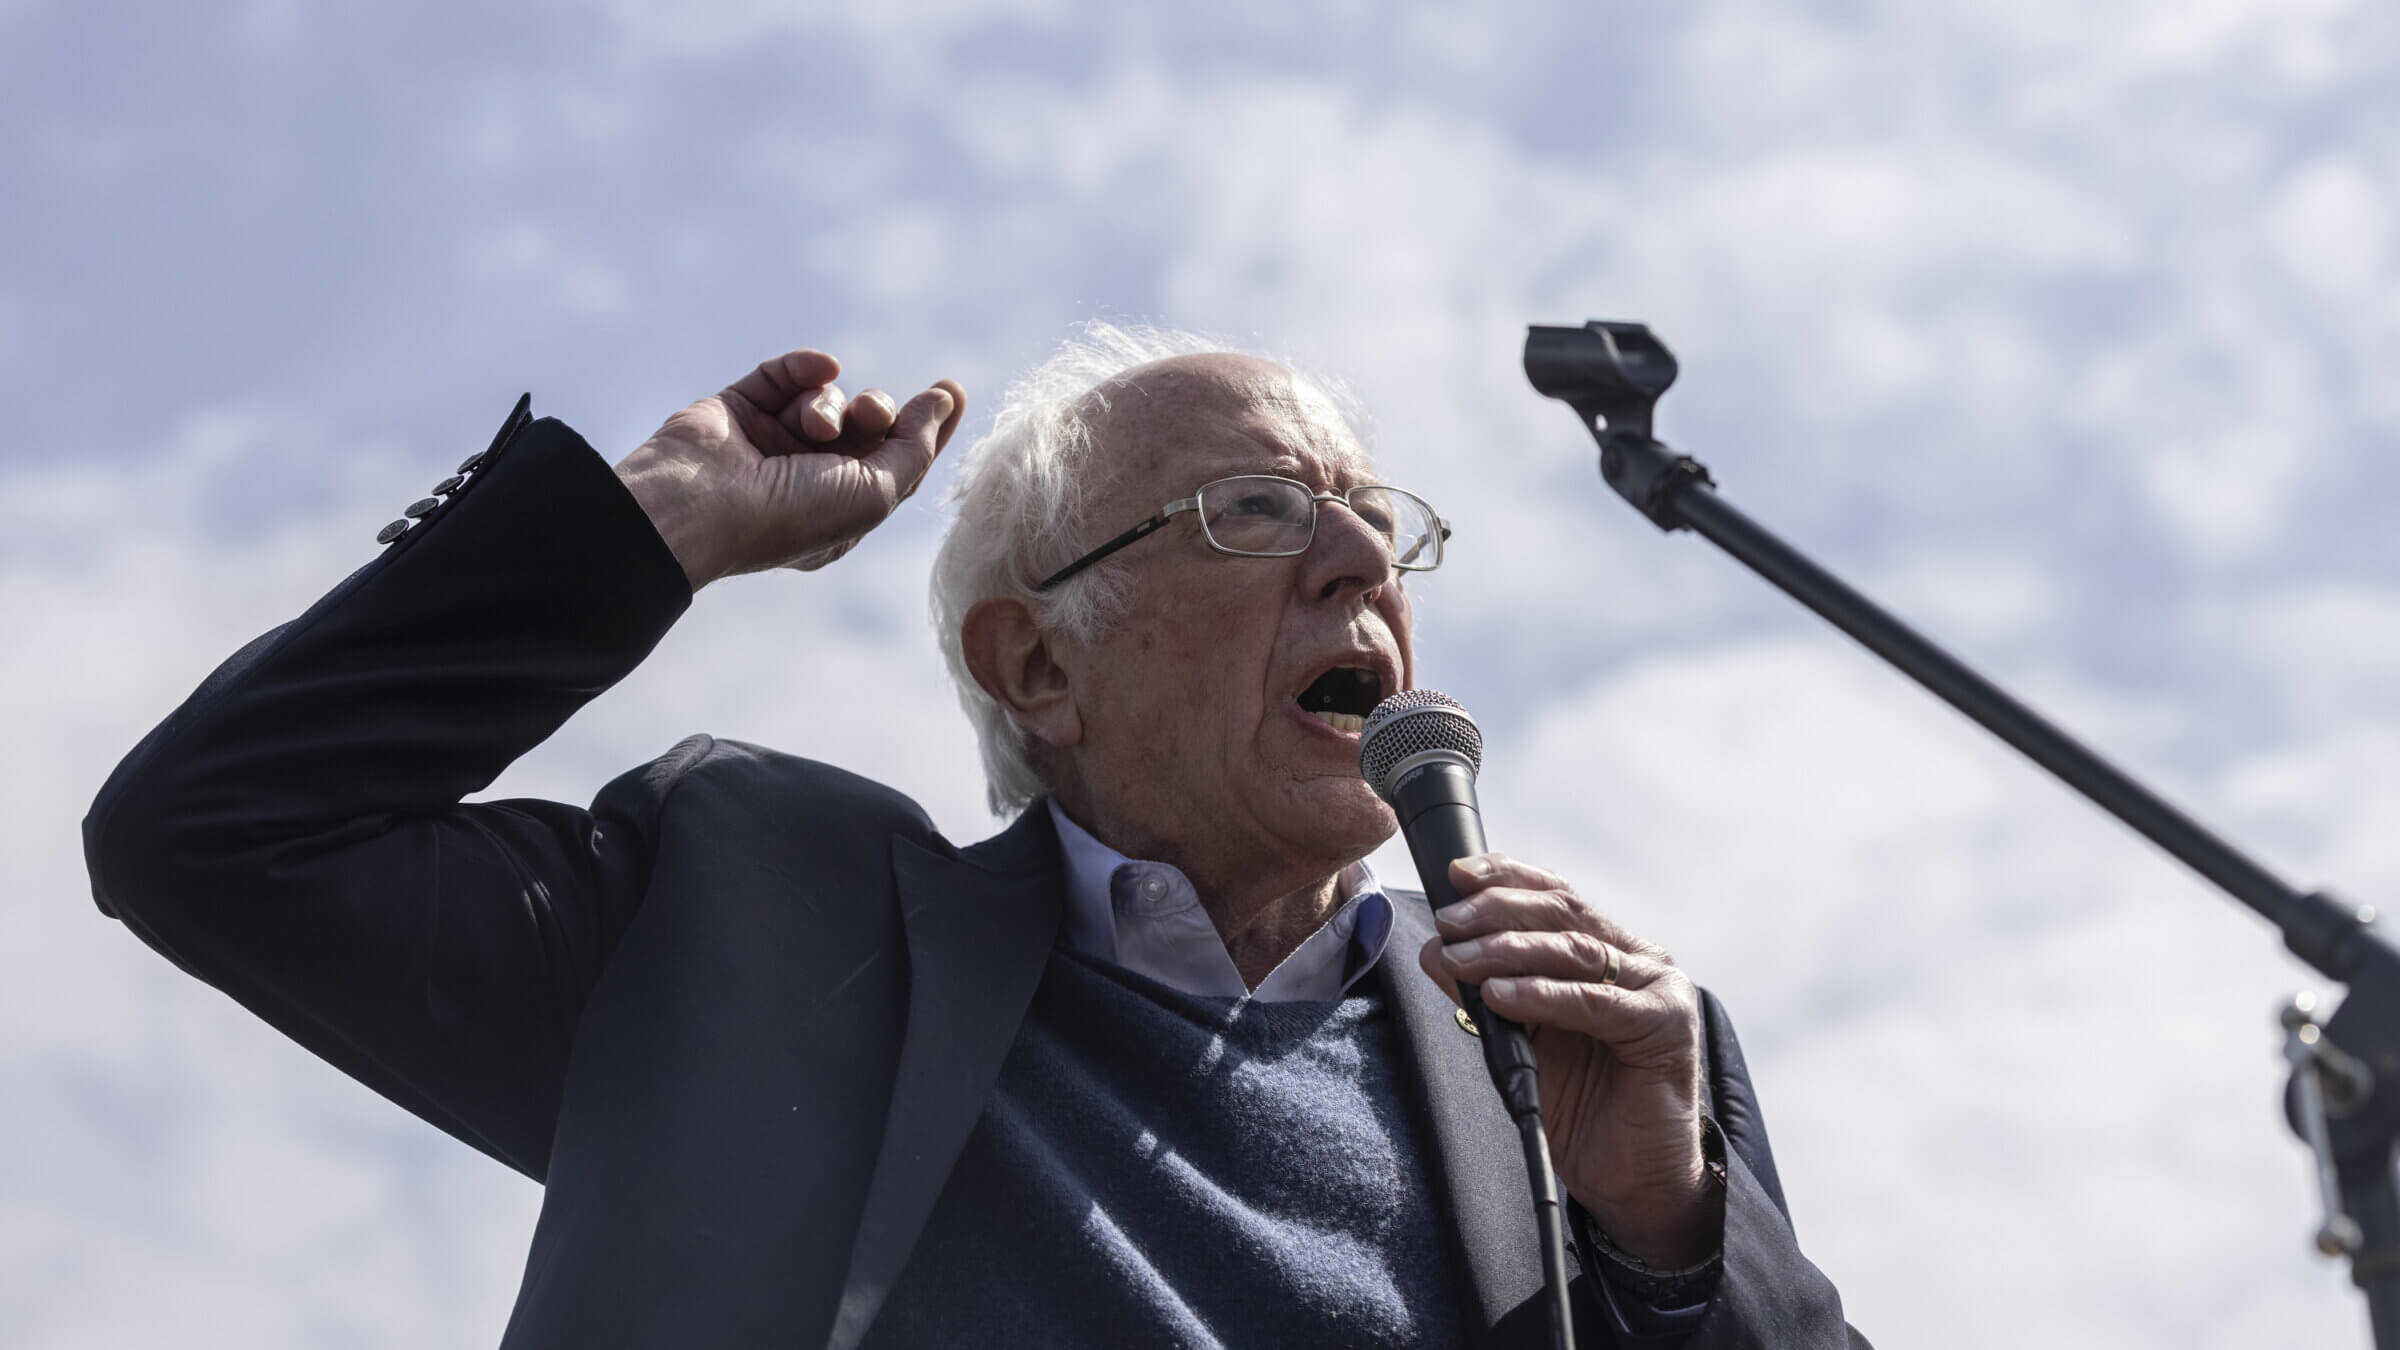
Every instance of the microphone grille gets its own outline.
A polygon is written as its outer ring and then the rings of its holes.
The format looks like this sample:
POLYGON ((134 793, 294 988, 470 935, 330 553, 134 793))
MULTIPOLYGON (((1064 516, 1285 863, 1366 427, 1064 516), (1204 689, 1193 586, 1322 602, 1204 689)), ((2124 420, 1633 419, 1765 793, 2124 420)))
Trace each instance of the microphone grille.
POLYGON ((1479 772, 1482 750, 1481 730, 1460 703, 1441 692, 1419 689, 1394 694, 1377 705, 1367 718, 1361 734, 1360 765, 1362 778, 1383 798, 1390 801, 1395 774, 1403 764, 1429 752, 1447 751, 1464 760, 1471 774, 1479 772))

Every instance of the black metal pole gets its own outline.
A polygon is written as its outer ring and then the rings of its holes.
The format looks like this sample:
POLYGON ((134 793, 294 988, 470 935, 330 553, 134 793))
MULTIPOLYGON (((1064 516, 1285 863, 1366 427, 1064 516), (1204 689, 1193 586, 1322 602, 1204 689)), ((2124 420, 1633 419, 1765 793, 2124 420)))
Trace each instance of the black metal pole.
POLYGON ((2351 1167, 2344 1166, 2344 1210, 2358 1221, 2364 1237, 2362 1249, 2353 1259, 2353 1281, 2366 1298, 2375 1345, 2386 1347, 2400 1345, 2400 1190, 2396 1190, 2390 1141, 2363 1158, 2354 1180, 2351 1167))
POLYGON ((1677 493, 1672 506, 1680 520, 1981 725, 2020 750, 2119 819, 2279 926, 2301 894, 1942 649, 1762 528, 1704 484, 1691 483, 1677 493))
MULTIPOLYGON (((2393 948, 2369 927, 2375 915, 2327 894, 2300 892, 1767 530, 1719 496, 1704 468, 1645 434, 1595 430, 1602 446, 1602 476, 1664 529, 1688 528, 1700 534, 2204 877, 2284 930, 2287 947, 2332 978, 2348 980, 2372 953, 2400 971, 2393 948)), ((2381 1068, 2400 1072, 2399 1060, 2381 1068)))
POLYGON ((1704 466, 1671 450, 1651 435, 1653 405, 1679 373, 1674 356, 1640 323, 1595 320, 1579 328, 1534 326, 1525 344, 1524 369, 1538 392, 1572 405, 1600 446, 1602 479, 1662 529, 1689 528, 1699 533, 2211 882, 2278 926, 2290 951, 2349 989, 2337 1013, 2319 1024, 2305 1000, 2286 1015, 2296 1067, 2286 1093, 2287 1116, 2319 1157, 2330 1210, 2319 1245, 2351 1257, 2354 1282, 2367 1297, 2375 1342, 2383 1350, 2400 1350, 2400 1103, 2400 952, 2369 906, 2353 906, 2322 890, 2302 894, 1722 500, 1704 466))

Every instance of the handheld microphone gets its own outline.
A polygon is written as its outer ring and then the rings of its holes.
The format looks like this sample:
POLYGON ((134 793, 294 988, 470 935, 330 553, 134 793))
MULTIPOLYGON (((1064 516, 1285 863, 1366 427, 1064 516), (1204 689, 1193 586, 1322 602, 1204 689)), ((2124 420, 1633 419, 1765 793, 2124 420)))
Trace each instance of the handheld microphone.
MULTIPOLYGON (((1453 860, 1487 851, 1474 786, 1482 755, 1482 732, 1462 705, 1437 691, 1403 691, 1382 701, 1369 715, 1360 734, 1361 776, 1395 812, 1430 903, 1438 910, 1461 899, 1447 871, 1453 860)), ((1522 1026, 1489 1011, 1476 984, 1458 983, 1460 1001, 1478 1034, 1486 1066, 1519 1133, 1534 1204, 1542 1260, 1551 1345, 1555 1350, 1573 1350, 1574 1336, 1560 1192, 1540 1115, 1538 1079, 1529 1035, 1522 1026)))
MULTIPOLYGON (((1451 861, 1487 851, 1474 785, 1482 754, 1482 735, 1475 721, 1455 699, 1431 690, 1410 690, 1385 698, 1366 719, 1360 741, 1361 776, 1395 811, 1430 904, 1438 910, 1461 899, 1447 872, 1451 861)), ((1513 1118, 1539 1117, 1539 1097, 1530 1038, 1522 1027, 1486 1009, 1477 985, 1459 982, 1460 1001, 1477 1028, 1488 1070, 1513 1118)))

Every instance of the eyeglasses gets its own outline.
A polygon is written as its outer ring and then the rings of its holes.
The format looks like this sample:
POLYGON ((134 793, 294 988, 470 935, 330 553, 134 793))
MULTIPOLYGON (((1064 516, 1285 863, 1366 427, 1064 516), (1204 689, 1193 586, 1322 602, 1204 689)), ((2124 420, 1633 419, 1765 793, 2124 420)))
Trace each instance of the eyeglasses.
POLYGON ((1400 570, 1427 571, 1439 566, 1451 528, 1421 497, 1388 485, 1362 484, 1340 494, 1317 491, 1298 481, 1270 475, 1240 475, 1207 482, 1191 497, 1167 503, 1157 514, 1101 545, 1037 584, 1036 590, 1048 591, 1103 559, 1163 527, 1175 514, 1198 511, 1204 538, 1215 551, 1237 556, 1266 557, 1294 556, 1306 551, 1312 542, 1319 502, 1342 502, 1382 538, 1394 566, 1400 570))

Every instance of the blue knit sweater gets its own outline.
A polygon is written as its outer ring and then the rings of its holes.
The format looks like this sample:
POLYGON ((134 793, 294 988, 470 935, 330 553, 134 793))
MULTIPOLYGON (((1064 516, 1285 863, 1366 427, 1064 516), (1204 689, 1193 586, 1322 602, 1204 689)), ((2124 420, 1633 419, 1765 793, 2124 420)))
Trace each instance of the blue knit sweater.
POLYGON ((1062 949, 1054 954, 996 1086, 905 1271, 865 1341, 869 1350, 972 1346, 1178 1346, 1445 1347, 1465 1344, 1465 1301, 1426 1165, 1397 1031, 1370 980, 1339 1001, 1270 1003, 1185 995, 1120 967, 1062 949))

